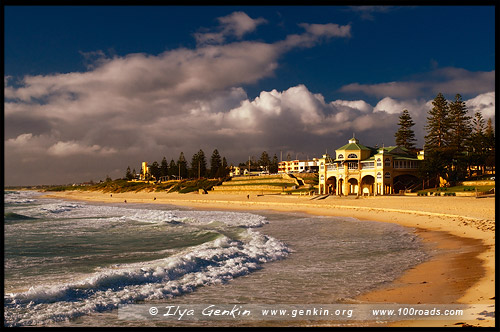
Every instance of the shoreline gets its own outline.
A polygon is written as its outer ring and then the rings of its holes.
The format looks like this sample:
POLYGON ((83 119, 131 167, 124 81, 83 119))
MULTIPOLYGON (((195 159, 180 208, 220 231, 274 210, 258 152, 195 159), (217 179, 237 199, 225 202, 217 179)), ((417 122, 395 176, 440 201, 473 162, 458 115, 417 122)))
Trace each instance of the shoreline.
MULTIPOLYGON (((354 197, 329 197, 321 201, 313 200, 308 196, 263 195, 231 194, 218 194, 210 193, 206 195, 151 192, 108 193, 89 191, 69 191, 65 192, 46 192, 44 196, 64 199, 111 203, 139 203, 166 204, 203 209, 232 210, 267 210, 293 212, 302 212, 314 215, 345 217, 353 217, 360 220, 368 220, 394 223, 416 229, 416 233, 431 250, 437 249, 439 253, 427 261, 405 272, 402 276, 386 286, 361 295, 355 299, 363 303, 382 303, 423 304, 440 303, 495 304, 495 234, 494 230, 495 214, 494 198, 476 199, 472 197, 428 197, 384 196, 355 199, 354 197)), ((427 321, 421 320, 390 322, 389 326, 407 327, 440 326, 495 326, 495 318, 479 316, 474 321, 440 320, 427 321)))

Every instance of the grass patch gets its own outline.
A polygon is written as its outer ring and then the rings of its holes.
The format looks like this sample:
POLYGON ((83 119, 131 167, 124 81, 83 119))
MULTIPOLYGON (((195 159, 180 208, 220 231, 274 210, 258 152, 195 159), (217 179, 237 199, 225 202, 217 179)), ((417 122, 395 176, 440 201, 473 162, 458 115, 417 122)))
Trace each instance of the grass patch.
POLYGON ((203 179, 191 180, 185 180, 178 182, 168 190, 172 192, 187 193, 198 191, 199 189, 203 189, 207 191, 211 190, 214 186, 222 184, 222 180, 214 179, 207 179, 201 178, 203 179))
POLYGON ((213 186, 222 184, 222 180, 214 179, 203 179, 175 181, 169 181, 157 184, 152 182, 139 182, 129 181, 122 179, 104 182, 89 186, 74 186, 70 185, 66 186, 57 186, 45 188, 45 191, 69 191, 73 190, 94 191, 101 191, 107 193, 119 193, 130 192, 149 191, 160 192, 167 191, 172 192, 187 193, 197 191, 200 189, 211 190, 213 186))
POLYGON ((442 196, 440 195, 447 196, 455 196, 459 192, 476 192, 480 193, 489 191, 496 186, 492 185, 468 186, 457 186, 445 188, 431 188, 423 190, 418 191, 417 195, 420 196, 442 196))
POLYGON ((290 187, 296 185, 295 183, 291 182, 278 182, 280 183, 274 182, 260 182, 244 183, 228 182, 223 186, 232 186, 230 187, 237 186, 271 186, 286 187, 284 186, 290 187))

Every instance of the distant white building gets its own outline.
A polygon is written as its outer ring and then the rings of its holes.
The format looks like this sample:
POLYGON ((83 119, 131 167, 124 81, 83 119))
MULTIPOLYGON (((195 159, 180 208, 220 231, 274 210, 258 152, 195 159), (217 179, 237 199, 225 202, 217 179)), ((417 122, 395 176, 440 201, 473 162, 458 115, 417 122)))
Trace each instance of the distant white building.
POLYGON ((266 167, 262 166, 254 167, 253 170, 249 171, 247 166, 231 166, 229 176, 233 177, 238 176, 245 175, 266 175, 270 174, 266 167))
POLYGON ((308 172, 312 172, 316 173, 319 169, 319 160, 315 158, 311 160, 301 160, 283 161, 278 163, 278 173, 295 173, 308 172))

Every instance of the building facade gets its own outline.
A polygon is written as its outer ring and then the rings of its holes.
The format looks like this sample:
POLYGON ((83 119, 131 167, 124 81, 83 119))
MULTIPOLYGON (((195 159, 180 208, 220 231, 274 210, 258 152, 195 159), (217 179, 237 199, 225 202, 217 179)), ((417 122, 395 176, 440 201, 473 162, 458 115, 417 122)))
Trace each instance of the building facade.
POLYGON ((319 160, 315 158, 311 160, 298 160, 286 161, 282 161, 278 163, 278 173, 292 173, 309 172, 307 171, 314 172, 318 172, 319 168, 319 160))
POLYGON ((229 175, 231 177, 239 176, 256 175, 266 175, 270 174, 266 167, 262 166, 254 166, 254 169, 250 168, 250 172, 248 166, 230 166, 230 170, 229 175))
POLYGON ((419 185, 417 174, 419 165, 423 158, 423 153, 417 157, 404 148, 395 146, 379 148, 372 148, 361 145, 357 139, 351 138, 347 144, 335 150, 335 158, 333 159, 326 153, 319 161, 319 194, 346 195, 386 195, 414 189, 419 185))

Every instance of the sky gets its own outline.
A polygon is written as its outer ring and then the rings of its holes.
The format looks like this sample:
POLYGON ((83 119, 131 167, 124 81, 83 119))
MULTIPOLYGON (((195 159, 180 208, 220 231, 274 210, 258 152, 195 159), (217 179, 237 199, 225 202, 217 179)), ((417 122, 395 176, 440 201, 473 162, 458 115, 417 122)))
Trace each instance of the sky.
POLYGON ((495 120, 495 7, 486 5, 472 6, 106 6, 9 6, 4 6, 4 135, 5 185, 65 184, 124 177, 127 166, 140 170, 141 161, 177 160, 182 151, 188 160, 201 149, 209 160, 215 148, 233 165, 258 157, 265 151, 271 156, 309 159, 333 152, 354 136, 365 146, 389 146, 395 144, 394 137, 402 110, 407 109, 415 123, 414 129, 418 147, 423 147, 427 114, 437 93, 442 93, 450 102, 460 93, 470 113, 481 112, 484 118, 495 120))

